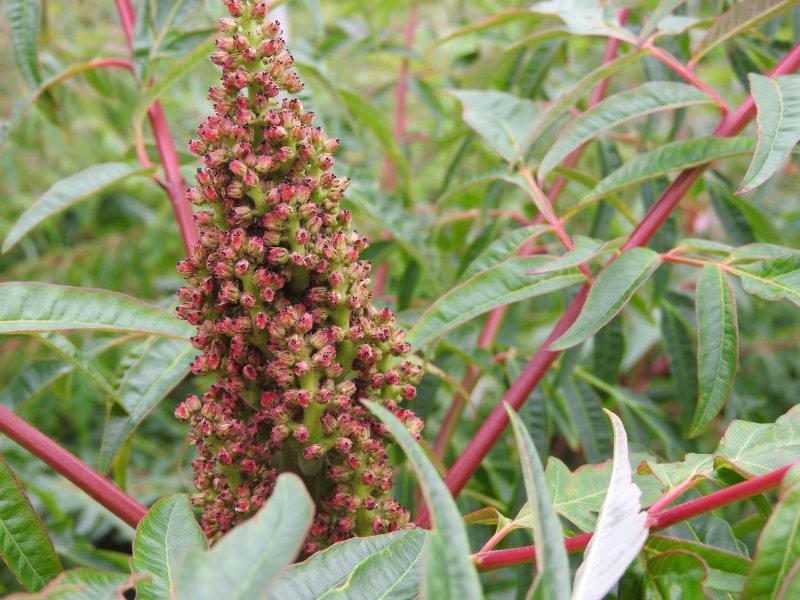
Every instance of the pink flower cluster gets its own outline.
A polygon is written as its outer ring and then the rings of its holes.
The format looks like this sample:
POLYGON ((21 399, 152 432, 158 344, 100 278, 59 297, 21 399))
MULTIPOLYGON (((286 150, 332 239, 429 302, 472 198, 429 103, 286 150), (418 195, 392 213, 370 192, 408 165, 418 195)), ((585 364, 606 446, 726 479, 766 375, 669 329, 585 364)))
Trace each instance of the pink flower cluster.
POLYGON ((317 503, 317 515, 304 550, 309 553, 346 538, 396 530, 408 524, 409 513, 391 496, 393 470, 386 458, 387 430, 361 405, 362 400, 378 401, 395 413, 417 437, 424 424, 421 419, 398 404, 415 396, 422 369, 402 358, 410 349, 390 310, 373 308, 368 287, 370 264, 358 258, 368 241, 349 227, 350 213, 339 205, 350 180, 336 177, 331 171, 338 140, 328 139, 298 99, 287 96, 303 89, 277 23, 267 21, 267 4, 250 0, 224 0, 231 16, 220 20, 222 32, 211 60, 222 68, 222 84, 209 89, 216 113, 197 129, 199 138, 190 142, 191 151, 202 156, 206 167, 197 171, 197 185, 186 193, 191 203, 205 208, 195 214, 201 240, 177 267, 189 285, 179 290, 178 316, 198 327, 192 343, 201 352, 191 367, 194 374, 214 374, 219 378, 201 398, 192 395, 176 409, 176 416, 191 422, 190 436, 200 455, 194 462, 197 505, 202 506, 204 531, 213 540, 255 512, 269 497, 279 472, 292 471, 301 474, 317 503))

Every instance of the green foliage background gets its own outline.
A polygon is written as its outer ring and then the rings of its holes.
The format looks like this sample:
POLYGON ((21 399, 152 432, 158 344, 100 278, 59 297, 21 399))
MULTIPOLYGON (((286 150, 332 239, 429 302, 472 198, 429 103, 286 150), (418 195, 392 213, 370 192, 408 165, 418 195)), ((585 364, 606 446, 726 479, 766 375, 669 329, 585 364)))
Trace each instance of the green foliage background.
MULTIPOLYGON (((349 201, 357 227, 373 241, 367 258, 389 270, 384 294, 376 300, 394 307, 404 323, 412 324, 427 306, 455 285, 472 260, 491 243, 536 214, 536 207, 519 188, 496 181, 465 185, 486 173, 504 172, 506 165, 466 123, 452 90, 500 90, 540 104, 556 98, 601 62, 605 39, 575 35, 530 40, 531 31, 544 29, 543 17, 515 14, 530 3, 507 0, 292 0, 288 4, 288 41, 307 86, 302 99, 318 114, 328 134, 342 138, 336 172, 354 179, 349 201), (396 137, 395 86, 404 60, 409 64, 405 135, 396 137), (447 34, 496 14, 505 15, 499 24, 446 39, 447 34), (419 20, 411 47, 404 45, 404 29, 412 9, 419 20)), ((698 274, 694 268, 665 264, 621 314, 593 340, 565 353, 520 414, 542 457, 555 456, 571 468, 611 457, 611 431, 600 406, 620 408, 636 457, 679 460, 688 452, 712 452, 732 419, 770 424, 796 404, 800 393, 800 314, 790 302, 770 303, 746 294, 734 283, 739 329, 739 364, 734 385, 722 412, 698 438, 685 436, 695 404, 693 288, 698 274)), ((181 281, 174 268, 183 251, 167 195, 153 180, 137 176, 107 190, 39 226, 0 259, 0 280, 42 281, 120 291, 168 308, 181 281)), ((0 154, 0 238, 51 184, 103 161, 136 161, 131 120, 141 93, 128 71, 105 69, 78 76, 49 90, 13 127, 0 154)), ((431 442, 469 364, 485 369, 453 438, 446 464, 457 456, 545 337, 572 295, 569 289, 511 305, 491 351, 474 349, 485 317, 472 320, 422 349, 432 364, 412 408, 427 420, 426 439, 431 442), (507 360, 491 363, 490 356, 502 353, 507 360)), ((650 246, 665 252, 681 238, 700 237, 737 246, 759 241, 800 248, 800 203, 796 156, 766 184, 744 198, 730 196, 750 163, 747 156, 726 160, 690 193, 650 246)), ((76 370, 44 386, 43 374, 62 360, 33 336, 0 337, 0 400, 93 466, 99 465, 101 444, 110 409, 109 398, 84 374, 76 370)), ((131 530, 10 441, 0 437, 0 450, 25 484, 66 565, 126 569, 131 530)), ((204 384, 189 377, 182 381, 143 423, 112 470, 118 484, 147 505, 166 495, 192 491, 186 428, 171 415, 178 401, 204 384)), ((38 56, 44 79, 75 62, 128 54, 112 1, 44 2, 38 56)), ((800 14, 797 7, 713 50, 699 64, 698 74, 735 106, 749 93, 746 72, 768 70, 800 37, 800 14)), ((692 107, 639 119, 588 145, 578 168, 598 180, 616 166, 666 142, 709 135, 719 117, 713 107, 692 107)), ((515 515, 526 496, 510 431, 505 432, 458 501, 462 515, 490 504, 506 515, 515 515)), ((163 103, 188 181, 196 167, 185 143, 211 108, 204 95, 218 73, 204 60, 163 94, 163 103)), ((619 194, 619 204, 597 203, 567 221, 569 232, 607 240, 625 236, 665 185, 660 178, 619 194)), ((744 555, 752 554, 762 506, 743 503, 676 528, 678 532, 744 555)), ((176 23, 145 67, 155 80, 213 31, 218 0, 198 0, 176 23)), ((33 87, 16 69, 8 23, 0 19, 0 114, 8 116, 33 87)), ((613 75, 608 93, 630 89, 648 80, 675 80, 675 76, 649 56, 613 75)), ((489 596, 513 597, 530 575, 527 566, 482 575, 489 596)), ((94 364, 114 386, 120 382, 131 341, 104 349, 94 364)), ((402 467, 396 492, 408 506, 414 503, 415 485, 410 469, 402 467)), ((86 353, 116 338, 100 334, 75 334, 69 338, 86 353)), ((571 180, 557 207, 558 213, 577 204, 587 188, 571 180)), ((691 47, 688 34, 665 38, 663 46, 684 61, 691 47)), ((474 550, 489 538, 489 528, 468 527, 474 550)), ((0 593, 20 589, 9 572, 0 571, 0 593)), ((549 255, 564 253, 555 237, 541 238, 549 255)), ((503 544, 529 544, 528 532, 516 531, 503 544)), ((720 14, 722 2, 710 2, 701 15, 720 14)), ((149 132, 145 143, 152 158, 157 156, 149 132)), ((755 137, 754 124, 742 135, 755 137)))

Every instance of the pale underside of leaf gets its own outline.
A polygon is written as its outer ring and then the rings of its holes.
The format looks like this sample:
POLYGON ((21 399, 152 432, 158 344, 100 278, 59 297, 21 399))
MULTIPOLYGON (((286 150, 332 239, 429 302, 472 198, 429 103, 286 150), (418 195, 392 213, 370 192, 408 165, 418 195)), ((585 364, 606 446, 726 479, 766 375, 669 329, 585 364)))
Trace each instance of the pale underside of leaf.
POLYGON ((485 270, 492 267, 508 258, 525 242, 533 239, 550 230, 547 225, 532 225, 516 229, 494 241, 470 263, 459 279, 464 281, 485 270))
POLYGON ((600 600, 616 583, 639 552, 648 536, 647 513, 641 510, 640 498, 641 492, 632 479, 632 472, 628 455, 627 437, 621 421, 614 413, 606 411, 611 420, 614 433, 614 454, 611 481, 597 521, 597 527, 584 555, 584 560, 576 572, 572 598, 576 600, 600 600))
POLYGON ((687 0, 662 0, 658 5, 651 13, 643 25, 639 34, 639 39, 643 40, 649 37, 658 27, 660 21, 666 17, 687 0))
POLYGON ((611 240, 607 242, 603 242, 579 235, 574 238, 574 245, 573 249, 543 265, 534 269, 528 273, 531 275, 538 275, 544 273, 559 271, 565 269, 579 266, 605 253, 611 252, 617 249, 622 243, 622 239, 611 240))

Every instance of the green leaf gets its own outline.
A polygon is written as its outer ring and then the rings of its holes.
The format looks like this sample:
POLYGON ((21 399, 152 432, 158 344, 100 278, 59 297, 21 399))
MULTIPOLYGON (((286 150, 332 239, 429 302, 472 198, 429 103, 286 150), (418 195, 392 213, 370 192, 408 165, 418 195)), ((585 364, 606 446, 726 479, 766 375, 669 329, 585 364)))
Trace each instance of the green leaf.
POLYGON ((681 408, 681 416, 684 428, 688 428, 690 421, 690 416, 694 410, 698 396, 697 355, 696 346, 696 334, 694 328, 684 317, 676 307, 664 301, 662 305, 661 322, 661 328, 663 344, 667 355, 670 371, 670 375, 675 391, 675 396, 681 408))
POLYGON ((178 28, 191 17, 191 12, 198 9, 199 0, 156 0, 142 3, 135 9, 136 15, 136 20, 134 28, 134 50, 137 68, 141 80, 146 81, 150 79, 152 66, 161 51, 178 32, 178 28))
POLYGON ((790 586, 795 592, 798 588, 796 566, 800 560, 800 466, 795 465, 784 477, 779 497, 780 499, 759 537, 753 564, 742 591, 742 598, 768 598, 773 599, 794 597, 786 592, 790 586))
POLYGON ((695 27, 707 21, 711 21, 711 18, 703 19, 699 17, 684 15, 667 15, 662 19, 658 25, 656 37, 667 36, 677 36, 686 32, 690 29, 695 27))
POLYGON ((194 328, 161 309, 124 294, 102 290, 55 285, 35 282, 8 282, 0 284, 0 333, 24 333, 66 330, 97 330, 145 333, 180 339, 189 339, 194 333, 194 328))
POLYGON ((477 573, 471 560, 469 543, 462 519, 454 500, 429 458, 400 421, 386 408, 371 402, 366 402, 365 406, 385 425, 408 459, 417 477, 432 517, 433 527, 425 547, 425 573, 423 583, 423 597, 442 599, 455 599, 462 600, 479 599, 483 597, 477 573))
POLYGON ((324 600, 340 598, 371 600, 379 598, 410 599, 418 597, 420 582, 420 565, 423 548, 428 532, 420 528, 361 538, 354 538, 334 545, 313 555, 304 562, 291 566, 267 597, 271 600, 324 600))
POLYGON ((707 104, 713 101, 707 95, 693 86, 677 82, 655 81, 646 83, 636 88, 614 94, 574 119, 561 133, 557 140, 543 158, 538 170, 538 179, 541 181, 571 153, 585 143, 604 131, 636 118, 661 111, 696 105, 707 104))
POLYGON ((530 21, 533 25, 537 21, 542 20, 540 16, 526 9, 520 9, 512 8, 497 13, 473 23, 460 27, 436 40, 434 47, 442 45, 454 39, 473 33, 484 31, 492 28, 519 21, 525 22, 530 21))
POLYGON ((21 484, 3 457, 0 454, 0 556, 19 581, 29 590, 37 591, 41 589, 61 571, 61 564, 45 527, 26 496, 21 484))
POLYGON ((539 267, 532 270, 529 274, 534 275, 558 271, 565 269, 579 266, 605 253, 613 251, 619 248, 622 244, 623 239, 618 239, 605 242, 600 241, 580 235, 576 235, 574 239, 574 245, 573 249, 539 267))
POLYGON ((4 0, 4 10, 6 19, 10 27, 11 41, 13 47, 17 65, 25 80, 32 87, 37 86, 41 81, 38 58, 38 42, 41 18, 41 0, 4 0))
POLYGON ((536 551, 536 573, 532 588, 537 597, 556 600, 569 598, 570 592, 569 571, 569 563, 563 539, 562 529, 547 488, 542 464, 531 438, 520 418, 506 402, 505 408, 511 422, 520 458, 530 514, 530 518, 536 551))
POLYGON ((514 520, 504 516, 495 506, 488 506, 472 512, 464 516, 464 525, 471 525, 477 524, 488 525, 495 525, 499 529, 506 525, 511 524, 514 520))
POLYGON ((639 34, 639 39, 644 40, 657 30, 659 23, 679 6, 687 0, 662 0, 644 23, 639 34))
POLYGON ((753 27, 775 16, 785 9, 795 4, 797 0, 740 0, 732 5, 725 13, 721 15, 698 43, 693 51, 691 63, 695 63, 713 47, 737 35, 743 31, 753 27))
POLYGON ((719 412, 726 401, 732 387, 738 362, 738 326, 735 301, 732 288, 724 272, 715 265, 709 264, 703 267, 696 289, 696 305, 698 336, 698 402, 689 431, 690 437, 695 437, 704 431, 710 422, 719 412))
POLYGON ((585 196, 581 200, 576 209, 579 209, 604 197, 625 188, 671 172, 705 164, 716 160, 751 154, 755 145, 752 139, 744 138, 722 138, 713 136, 687 140, 682 140, 666 144, 643 154, 638 155, 603 179, 585 196))
POLYGON ((705 185, 714 211, 722 224, 732 243, 739 245, 749 244, 755 242, 755 235, 744 213, 740 207, 744 200, 734 197, 726 180, 720 177, 709 176, 705 178, 705 185))
POLYGON ((51 384, 62 376, 74 370, 74 365, 63 360, 48 360, 33 363, 17 371, 5 387, 0 392, 0 403, 12 410, 34 398, 51 384))
POLYGON ((97 388, 107 395, 116 402, 120 404, 120 396, 107 379, 92 363, 91 359, 86 355, 63 335, 57 332, 47 332, 49 333, 36 334, 35 337, 90 378, 97 388))
POLYGON ((800 253, 767 259, 748 265, 727 266, 726 269, 731 273, 740 277, 744 291, 769 301, 788 300, 800 307, 800 253))
POLYGON ((796 405, 773 423, 762 424, 736 420, 729 425, 722 439, 713 454, 687 454, 682 461, 670 463, 658 463, 648 459, 640 465, 639 472, 644 475, 653 474, 662 485, 663 492, 690 479, 698 481, 712 477, 718 464, 723 468, 735 467, 742 476, 749 477, 761 475, 800 459, 800 405, 796 405))
POLYGON ((367 99, 354 92, 341 88, 335 90, 342 99, 353 118, 373 134, 386 154, 391 158, 399 173, 403 188, 407 194, 410 193, 411 179, 410 167, 406 158, 390 125, 387 121, 383 112, 367 99))
POLYGON ((540 109, 534 102, 504 92, 489 90, 450 90, 449 92, 462 104, 462 118, 472 129, 476 131, 497 154, 509 163, 514 164, 524 155, 530 140, 530 134, 540 109))
POLYGON ((175 578, 176 600, 245 600, 262 598, 300 551, 313 517, 314 505, 300 478, 289 472, 279 476, 273 492, 266 504, 255 515, 226 534, 211 550, 203 552, 196 549, 189 553, 179 567, 175 578))
POLYGON ((800 255, 800 250, 774 244, 766 243, 755 243, 735 248, 728 248, 728 251, 722 254, 730 254, 725 262, 730 265, 736 264, 739 265, 749 263, 751 264, 760 261, 768 261, 772 259, 787 258, 791 258, 800 255))
POLYGON ((511 258, 485 271, 479 273, 440 296, 422 315, 405 338, 414 348, 418 348, 435 338, 481 314, 485 313, 493 308, 559 290, 583 281, 583 275, 576 270, 571 270, 534 276, 527 275, 530 270, 548 261, 545 257, 533 256, 511 258))
POLYGON ((647 551, 659 553, 671 550, 683 550, 698 556, 703 559, 709 568, 737 575, 746 575, 750 569, 752 561, 745 557, 716 547, 691 540, 662 535, 653 535, 648 538, 645 547, 647 551))
POLYGON ((570 32, 579 35, 596 35, 613 37, 636 43, 635 39, 624 29, 617 24, 614 11, 608 10, 606 4, 598 0, 546 0, 537 2, 530 8, 534 12, 556 16, 565 23, 570 32))
POLYGON ((600 599, 615 585, 638 554, 648 537, 647 512, 641 510, 641 491, 634 482, 628 452, 627 437, 621 420, 613 413, 606 410, 614 431, 614 454, 610 483, 598 517, 594 534, 586 549, 582 563, 576 572, 572 600, 580 600, 589 598, 600 599))
POLYGON ((522 146, 527 147, 543 135, 560 120, 579 99, 589 94, 596 84, 635 62, 647 54, 646 50, 640 50, 625 54, 598 67, 574 83, 570 88, 553 99, 541 113, 529 135, 529 141, 522 146))
POLYGON ((565 401, 568 411, 567 416, 574 428, 577 440, 587 460, 592 463, 599 462, 608 456, 607 449, 610 445, 611 438, 607 423, 602 411, 601 400, 593 388, 585 382, 569 376, 559 390, 565 401))
POLYGON ((103 59, 98 59, 75 64, 68 67, 64 70, 56 75, 44 81, 29 94, 21 98, 16 104, 10 115, 4 119, 0 119, 0 150, 7 143, 11 131, 14 127, 21 119, 32 105, 40 98, 47 95, 49 90, 53 87, 74 76, 85 72, 94 70, 98 68, 98 61, 103 59))
POLYGON ((110 600, 122 597, 122 592, 130 587, 130 574, 96 570, 87 568, 77 568, 64 572, 38 593, 24 594, 16 594, 6 597, 6 600, 110 600))
POLYGON ((620 312, 634 294, 660 266, 659 254, 647 248, 634 248, 621 254, 617 259, 600 272, 592 286, 582 311, 569 329, 550 345, 550 350, 563 350, 581 343, 596 333, 616 315, 620 312))
POLYGON ((483 271, 488 269, 509 258, 527 241, 535 238, 549 230, 549 226, 541 224, 542 225, 532 225, 515 229, 506 235, 499 238, 493 242, 472 261, 461 276, 460 280, 464 281, 483 271))
POLYGON ((715 452, 716 456, 724 458, 745 472, 754 475, 764 474, 800 458, 800 405, 796 405, 773 423, 759 424, 736 420, 731 423, 715 452))
POLYGON ((708 568, 702 558, 688 551, 675 549, 664 552, 646 560, 646 573, 647 581, 653 592, 653 597, 665 600, 701 600, 709 597, 705 589, 706 581, 708 577, 708 568))
POLYGON ((518 182, 508 180, 508 167, 500 169, 492 169, 450 187, 445 191, 435 200, 435 204, 439 206, 444 206, 461 199, 469 190, 483 186, 489 183, 502 182, 518 186, 518 182))
POLYGON ((109 415, 104 429, 100 455, 100 471, 106 473, 126 442, 140 424, 171 390, 181 382, 188 372, 193 356, 196 352, 187 341, 162 338, 150 338, 139 347, 119 386, 118 395, 122 407, 128 412, 124 416, 112 411, 109 415))
POLYGON ((150 581, 136 583, 138 600, 159 600, 173 597, 175 590, 175 577, 181 563, 188 553, 193 551, 200 552, 207 550, 208 544, 196 521, 187 496, 183 494, 164 497, 154 504, 138 525, 133 543, 133 554, 130 561, 131 571, 135 574, 150 574, 150 581))
MULTIPOLYGON (((594 375, 603 380, 612 383, 617 381, 621 364, 625 355, 626 345, 624 326, 624 321, 621 315, 613 319, 594 336, 592 347, 592 371, 594 375)), ((594 463, 595 459, 589 458, 594 463)))
POLYGON ((85 200, 95 194, 132 176, 149 174, 150 170, 117 162, 95 165, 65 178, 52 185, 42 196, 19 217, 7 235, 2 247, 2 252, 5 253, 15 245, 37 225, 59 213, 85 200))
MULTIPOLYGON (((586 464, 572 472, 558 457, 551 456, 546 463, 545 476, 556 511, 584 532, 589 532, 595 529, 596 516, 602 505, 610 482, 612 464, 610 460, 597 464, 586 464)), ((662 487, 648 475, 635 475, 634 479, 642 491, 644 497, 642 503, 646 505, 656 500, 662 493, 662 487)), ((630 455, 631 466, 639 464, 643 459, 642 455, 630 455)))
POLYGON ((741 194, 749 193, 767 181, 784 163, 800 139, 800 75, 790 75, 771 78, 750 72, 749 77, 751 93, 756 104, 758 141, 752 161, 745 176, 736 193, 741 194))
MULTIPOLYGON (((59 379, 75 369, 74 364, 64 360, 47 360, 33 363, 26 367, 15 372, 14 376, 0 392, 0 403, 11 409, 15 409, 31 400, 59 379)), ((103 342, 83 352, 83 356, 88 360, 95 358, 113 346, 119 343, 119 338, 103 342)))

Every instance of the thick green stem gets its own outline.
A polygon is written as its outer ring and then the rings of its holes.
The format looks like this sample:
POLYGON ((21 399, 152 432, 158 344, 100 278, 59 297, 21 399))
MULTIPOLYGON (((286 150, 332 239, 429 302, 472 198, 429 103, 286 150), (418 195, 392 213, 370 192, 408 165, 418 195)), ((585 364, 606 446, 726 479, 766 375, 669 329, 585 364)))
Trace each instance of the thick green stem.
POLYGON ((324 406, 315 400, 314 396, 319 385, 320 373, 316 371, 312 372, 300 378, 302 388, 311 394, 311 401, 304 411, 304 425, 309 433, 309 441, 311 444, 318 443, 323 437, 321 419, 324 412, 324 406))
MULTIPOLYGON (((358 536, 363 537, 373 535, 372 523, 373 511, 368 510, 363 508, 359 508, 356 513, 356 528, 358 536)), ((371 495, 372 492, 370 488, 361 482, 356 482, 354 489, 355 495, 361 498, 371 495)))

